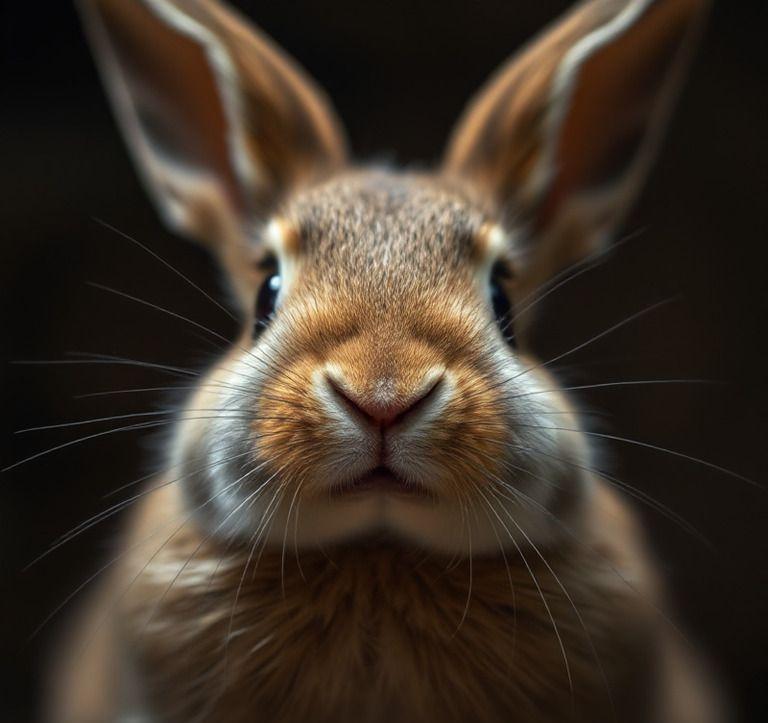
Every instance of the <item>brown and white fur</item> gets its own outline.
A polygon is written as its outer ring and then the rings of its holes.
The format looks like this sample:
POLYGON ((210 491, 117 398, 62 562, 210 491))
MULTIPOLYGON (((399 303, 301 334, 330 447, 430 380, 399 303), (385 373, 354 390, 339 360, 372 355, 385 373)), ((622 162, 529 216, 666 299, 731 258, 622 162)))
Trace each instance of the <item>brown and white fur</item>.
POLYGON ((723 720, 710 684, 694 655, 662 615, 663 594, 632 514, 597 473, 579 416, 547 368, 526 349, 527 303, 552 274, 600 249, 631 204, 652 156, 702 18, 701 0, 591 0, 581 4, 502 68, 467 109, 434 173, 407 173, 350 165, 342 131, 325 98, 288 58, 245 21, 213 0, 81 0, 83 16, 129 146, 158 208, 173 229, 209 244, 228 274, 245 321, 241 337, 202 379, 181 413, 168 468, 128 522, 118 563, 82 615, 55 667, 49 710, 51 721, 467 721, 704 723, 723 720), (255 327, 254 306, 266 279, 277 274, 281 282, 274 315, 255 327), (494 319, 491 284, 520 306, 505 319, 494 319), (515 345, 503 332, 511 320, 515 345))

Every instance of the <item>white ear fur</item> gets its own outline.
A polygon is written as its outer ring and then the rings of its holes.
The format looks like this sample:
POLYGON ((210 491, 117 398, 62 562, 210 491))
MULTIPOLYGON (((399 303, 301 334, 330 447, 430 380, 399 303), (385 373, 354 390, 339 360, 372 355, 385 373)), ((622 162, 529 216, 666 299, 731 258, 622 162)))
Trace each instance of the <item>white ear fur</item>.
MULTIPOLYGON (((618 225, 640 190, 661 140, 666 122, 672 110, 673 102, 686 68, 692 45, 688 42, 678 53, 678 57, 666 76, 659 79, 659 91, 655 106, 649 111, 645 124, 646 130, 639 147, 620 175, 601 187, 583 189, 570 200, 572 214, 591 226, 590 240, 587 244, 587 253, 604 242, 618 225)), ((539 175, 550 179, 557 171, 557 158, 556 153, 559 135, 566 118, 570 101, 586 62, 603 48, 614 42, 621 42, 621 35, 628 32, 656 0, 633 0, 609 22, 590 33, 573 46, 563 59, 552 87, 548 130, 539 175)))
POLYGON ((344 161, 345 144, 334 115, 310 80, 260 34, 212 0, 182 3, 177 0, 79 0, 81 11, 121 127, 142 178, 166 222, 176 231, 204 240, 214 240, 235 223, 247 225, 266 216, 270 208, 291 183, 344 161))
MULTIPOLYGON (((241 83, 236 66, 225 47, 214 34, 173 5, 161 0, 146 0, 151 9, 177 31, 198 43, 205 53, 220 93, 220 99, 227 123, 227 141, 234 173, 246 192, 254 192, 259 179, 257 167, 250 161, 246 139, 247 135, 243 120, 245 116, 242 99, 241 83)), ((200 178, 189 177, 180 180, 180 184, 190 184, 187 191, 192 192, 196 190, 204 196, 211 192, 210 187, 206 189, 207 184, 200 178)), ((177 177, 181 169, 176 169, 177 177)))
POLYGON ((552 269, 590 251, 614 230, 639 190, 661 136, 692 47, 692 39, 699 27, 705 0, 592 0, 582 3, 499 72, 469 108, 458 125, 447 150, 445 166, 449 173, 464 176, 495 197, 504 210, 548 248, 547 254, 561 257, 548 263, 552 269))

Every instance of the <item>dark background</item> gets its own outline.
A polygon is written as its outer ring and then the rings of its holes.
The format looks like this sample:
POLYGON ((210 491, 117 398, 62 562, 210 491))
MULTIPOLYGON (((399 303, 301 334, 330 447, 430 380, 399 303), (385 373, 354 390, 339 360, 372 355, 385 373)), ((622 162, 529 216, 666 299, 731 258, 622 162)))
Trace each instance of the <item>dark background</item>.
MULTIPOLYGON (((766 242, 766 11, 747 10, 747 3, 719 2, 661 155, 626 231, 643 230, 600 267, 551 296, 537 325, 535 340, 542 356, 564 351, 655 300, 678 295, 676 301, 563 361, 562 378, 577 383, 665 377, 717 379, 727 383, 595 390, 579 396, 584 405, 605 413, 595 419, 599 429, 644 440, 710 460, 765 483, 768 386, 758 344, 766 329, 764 246, 766 242)), ((70 352, 96 352, 198 369, 216 350, 188 325, 85 285, 89 280, 107 284, 173 309, 230 336, 235 330, 228 318, 144 252, 92 221, 95 215, 142 240, 212 293, 221 294, 218 274, 204 251, 165 232, 140 188, 110 114, 70 4, 19 2, 4 5, 0 167, 2 338, 7 359, 67 359, 70 352)), ((561 0, 471 0, 360 2, 303 2, 237 3, 310 71, 335 99, 359 158, 424 164, 437 159, 448 130, 469 96, 505 57, 568 5, 561 0)), ((640 510, 673 592, 675 616, 712 657, 745 721, 761 720, 767 704, 766 493, 711 469, 638 447, 613 443, 604 450, 614 472, 679 512, 711 539, 715 553, 648 507, 640 510)), ((116 433, 69 447, 0 475, 1 580, 0 719, 31 721, 40 698, 40 669, 62 614, 30 641, 31 632, 108 557, 119 519, 101 524, 25 572, 21 569, 62 533, 115 500, 101 496, 156 466, 156 434, 116 433)), ((2 466, 110 424, 16 435, 17 428, 166 407, 167 396, 151 393, 80 399, 76 395, 105 390, 179 383, 175 378, 148 369, 111 365, 22 366, 2 364, 2 466)))

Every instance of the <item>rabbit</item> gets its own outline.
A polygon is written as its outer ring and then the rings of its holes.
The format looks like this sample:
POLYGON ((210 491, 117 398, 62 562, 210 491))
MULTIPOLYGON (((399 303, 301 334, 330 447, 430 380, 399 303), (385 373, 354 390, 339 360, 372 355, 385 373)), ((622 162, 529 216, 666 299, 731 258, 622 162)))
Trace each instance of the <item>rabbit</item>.
POLYGON ((632 509, 594 468, 595 450, 578 409, 544 361, 531 353, 532 300, 565 270, 603 254, 645 178, 707 11, 703 0, 585 0, 506 63, 468 105, 434 171, 409 171, 354 164, 331 103, 292 59, 237 13, 214 0, 80 0, 80 10, 120 126, 149 193, 170 230, 205 244, 221 263, 243 320, 240 336, 201 377, 180 412, 164 475, 152 481, 125 524, 118 558, 91 599, 81 608, 54 661, 46 713, 51 721, 387 722, 460 721, 719 723, 728 717, 704 659, 674 631, 665 616, 665 589, 632 509))

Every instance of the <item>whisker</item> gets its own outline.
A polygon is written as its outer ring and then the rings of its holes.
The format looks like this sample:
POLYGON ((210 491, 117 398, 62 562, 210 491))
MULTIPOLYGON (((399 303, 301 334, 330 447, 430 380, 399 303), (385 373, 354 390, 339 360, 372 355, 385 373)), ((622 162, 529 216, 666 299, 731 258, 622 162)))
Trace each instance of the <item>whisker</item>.
MULTIPOLYGON (((262 519, 259 525, 249 540, 249 545, 250 551, 242 572, 234 597, 229 620, 225 641, 226 641, 225 652, 225 670, 227 669, 228 661, 229 642, 232 636, 234 620, 237 604, 250 564, 253 559, 258 541, 262 531, 264 531, 266 540, 267 531, 266 524, 273 518, 274 514, 282 499, 282 491, 286 485, 284 481, 276 489, 269 503, 262 514, 262 519), (278 497, 280 501, 274 506, 274 510, 270 514, 270 508, 278 497)), ((274 478, 284 467, 275 472, 270 479, 274 478)))
POLYGON ((763 485, 737 472, 700 458, 688 454, 640 440, 617 435, 562 427, 553 427, 546 425, 533 425, 521 423, 519 426, 536 429, 571 432, 582 434, 587 436, 610 440, 637 446, 673 456, 714 470, 733 478, 737 479, 761 490, 766 490, 763 485))
POLYGON ((468 616, 471 602, 471 598, 473 590, 473 560, 472 539, 471 526, 468 520, 467 521, 468 558, 468 571, 469 581, 466 599, 462 614, 456 629, 451 637, 456 637, 461 629, 468 616))
MULTIPOLYGON (((88 577, 55 608, 35 629, 28 640, 32 641, 57 614, 86 587, 119 561, 138 548, 145 544, 161 530, 169 525, 163 525, 146 538, 124 549, 116 556, 103 565, 88 577)), ((209 498, 192 512, 154 554, 134 580, 135 581, 147 566, 156 556, 200 510, 230 488, 229 484, 209 498)))
POLYGON ((220 340, 227 346, 231 344, 231 340, 206 326, 183 315, 146 300, 140 298, 128 293, 96 282, 89 281, 85 284, 91 287, 117 296, 137 303, 170 316, 193 326, 220 340))
MULTIPOLYGON (((105 430, 59 444, 36 453, 3 468, 0 471, 4 473, 22 465, 61 450, 69 447, 112 434, 173 425, 178 423, 179 419, 166 419, 166 420, 143 422, 105 430)), ((212 419, 222 419, 222 415, 186 417, 183 421, 188 421, 212 419)), ((254 418, 248 414, 241 416, 233 416, 227 418, 248 420, 254 418)))
MULTIPOLYGON (((176 418, 180 421, 184 421, 186 415, 193 413, 212 412, 222 413, 222 418, 237 418, 241 416, 258 421, 272 421, 289 419, 285 415, 281 416, 252 414, 246 411, 242 411, 236 407, 183 407, 113 415, 31 427, 15 430, 14 434, 23 434, 33 432, 55 430, 100 423, 145 417, 171 416, 176 418)), ((289 399, 279 399, 283 403, 289 403, 289 399)), ((309 409, 298 405, 292 405, 301 408, 309 409)))
POLYGON ((111 506, 105 510, 99 512, 62 535, 46 550, 25 566, 24 571, 26 571, 61 547, 102 522, 118 514, 127 508, 155 492, 182 481, 193 475, 218 464, 248 455, 251 449, 236 455, 232 455, 224 460, 218 460, 169 481, 164 482, 134 495, 111 506))
MULTIPOLYGON (((300 560, 300 556, 298 546, 298 536, 299 516, 302 497, 300 492, 297 502, 296 509, 296 514, 294 520, 293 534, 294 552, 297 564, 297 567, 301 578, 305 583, 307 579, 306 579, 300 560)), ((301 486, 297 480, 297 486, 301 486)))
POLYGON ((570 266, 549 279, 522 299, 519 303, 522 307, 516 306, 514 315, 501 327, 503 333, 524 313, 538 304, 557 290, 578 278, 584 274, 600 266, 605 257, 614 253, 617 249, 640 236, 646 229, 640 229, 605 247, 600 248, 570 266))
MULTIPOLYGON (((228 347, 232 345, 231 340, 206 326, 190 318, 154 303, 140 298, 122 291, 94 282, 88 282, 88 285, 98 289, 137 303, 170 316, 193 326, 223 342, 222 348, 228 347)), ((262 366, 257 366, 250 362, 246 362, 248 366, 256 371, 263 371, 264 366, 269 368, 269 361, 255 357, 251 351, 237 344, 236 347, 245 353, 252 359, 262 366)), ((279 370, 284 373, 286 370, 279 370)))
POLYGON ((550 606, 536 577, 530 564, 523 553, 522 549, 512 533, 498 514, 492 504, 483 493, 482 489, 475 483, 473 483, 477 492, 484 500, 509 536, 509 537, 521 558, 536 588, 544 606, 553 628, 560 650, 563 659, 572 700, 574 700, 574 690, 572 674, 563 639, 558 627, 550 606))
POLYGON ((124 358, 108 355, 92 355, 94 358, 78 359, 34 360, 13 360, 8 363, 13 365, 36 366, 94 365, 103 365, 114 364, 147 368, 185 376, 201 376, 198 372, 169 365, 124 358))
MULTIPOLYGON (((169 584, 165 589, 159 599, 155 603, 145 624, 145 629, 148 627, 165 599, 170 592, 175 583, 197 554, 208 541, 214 538, 219 531, 224 527, 229 520, 253 499, 257 496, 262 489, 269 483, 274 476, 274 474, 258 486, 222 518, 214 530, 203 537, 190 555, 171 580, 169 584)), ((259 468, 257 467, 250 470, 231 484, 233 486, 237 484, 241 484, 245 479, 255 473, 259 468)))
MULTIPOLYGON (((594 659, 599 667, 613 713, 614 720, 617 718, 614 699, 606 672, 592 637, 580 611, 576 606, 575 602, 563 583, 550 564, 539 549, 533 542, 529 536, 509 511, 505 510, 506 514, 510 521, 521 534, 545 566, 563 593, 574 612, 580 625, 585 633, 594 659)), ((494 494, 493 490, 489 490, 490 494, 494 494)))
MULTIPOLYGON (((113 496, 121 491, 138 484, 169 470, 168 466, 164 466, 156 471, 120 486, 104 495, 105 498, 113 496)), ((261 432, 257 434, 251 434, 251 441, 257 441, 280 435, 279 431, 261 432)), ((240 445, 240 441, 225 445, 218 449, 228 450, 240 445)), ((172 469, 178 465, 174 465, 169 468, 172 469)), ((254 417, 255 421, 260 418, 254 417)), ((199 470, 201 471, 207 467, 204 467, 199 470)))
POLYGON ((504 495, 509 500, 519 504, 521 499, 547 516, 550 520, 556 524, 575 542, 584 549, 596 554, 623 583, 671 627, 689 647, 693 648, 693 644, 674 621, 666 615, 662 609, 628 580, 613 564, 609 557, 599 549, 586 543, 553 512, 518 488, 512 490, 509 485, 504 484, 504 489, 513 493, 515 497, 508 497, 504 495))
POLYGON ((94 221, 99 224, 134 244, 153 257, 171 271, 182 279, 227 315, 231 319, 239 324, 239 319, 225 307, 179 270, 157 253, 135 238, 124 232, 102 219, 97 217, 93 217, 94 221))
POLYGON ((86 393, 75 395, 72 397, 77 400, 99 397, 137 393, 163 392, 184 391, 194 391, 201 388, 217 386, 224 386, 217 383, 204 384, 189 386, 170 386, 172 385, 149 387, 137 387, 86 393))
MULTIPOLYGON (((134 302, 170 316, 186 323, 210 335, 223 342, 222 348, 227 348, 232 345, 232 341, 214 330, 188 317, 149 301, 110 287, 94 282, 88 282, 89 286, 134 302)), ((274 366, 271 361, 263 358, 256 357, 252 351, 236 343, 235 347, 244 352, 253 362, 243 360, 252 370, 263 373, 264 368, 277 372, 283 377, 282 383, 288 384, 284 376, 291 378, 291 373, 286 369, 274 366)), ((302 388, 293 387, 298 394, 302 393, 302 388)))
POLYGON ((725 384, 716 380, 702 379, 676 378, 667 378, 663 379, 625 380, 551 388, 519 393, 501 398, 508 401, 520 398, 542 394, 570 391, 610 388, 615 388, 654 385, 671 385, 675 384, 686 385, 710 385, 725 384))
MULTIPOLYGON (((586 465, 581 464, 565 458, 536 448, 515 444, 516 448, 555 460, 573 467, 596 475, 607 482, 615 486, 624 493, 642 502, 674 523, 697 540, 701 544, 708 548, 712 552, 716 552, 716 548, 692 523, 678 513, 646 492, 602 470, 586 465)), ((513 465, 513 467, 530 475, 537 479, 544 479, 534 474, 521 467, 517 467, 513 465)))
POLYGON ((522 376, 538 369, 546 367, 586 347, 661 307, 674 301, 674 298, 665 299, 650 305, 614 324, 583 342, 547 360, 532 365, 510 376, 497 381, 488 386, 469 393, 464 396, 465 401, 471 399, 479 394, 486 394, 492 390, 506 385, 522 376))
POLYGON ((489 522, 489 524, 497 541, 502 559, 504 563, 512 597, 513 621, 513 634, 510 655, 510 657, 514 656, 516 648, 517 624, 518 624, 517 611, 516 594, 511 572, 503 543, 498 533, 498 531, 485 506, 482 508, 489 522))
POLYGON ((676 296, 652 304, 629 316, 583 342, 567 350, 544 362, 537 364, 532 367, 521 372, 517 375, 519 376, 535 369, 545 367, 588 346, 610 334, 618 330, 660 308, 676 300, 676 296))
MULTIPOLYGON (((716 549, 710 541, 689 521, 666 505, 644 491, 602 470, 592 467, 579 464, 573 461, 544 451, 536 448, 515 443, 514 445, 517 449, 546 457, 594 474, 620 489, 624 493, 645 504, 671 521, 693 537, 712 552, 717 553, 716 549)), ((525 468, 510 463, 506 461, 501 461, 504 467, 513 469, 542 482, 549 486, 553 485, 550 481, 525 468)), ((500 461, 478 451, 477 453, 495 463, 500 461)), ((517 426, 525 426, 533 428, 544 427, 540 425, 526 425, 521 423, 517 426)))
POLYGON ((286 520, 282 543, 281 558, 281 591, 284 599, 285 597, 285 570, 286 548, 286 544, 289 524, 293 507, 300 490, 300 485, 297 484, 289 505, 286 520))
POLYGON ((33 432, 68 428, 106 422, 145 417, 174 416, 181 418, 183 414, 189 413, 206 412, 234 412, 235 410, 231 408, 183 408, 177 409, 157 410, 106 416, 66 422, 31 427, 15 430, 14 434, 23 434, 33 432))

